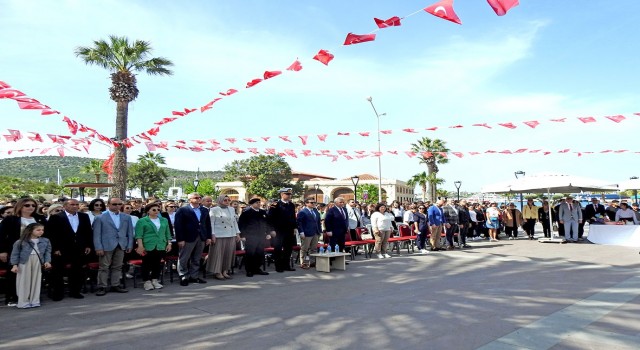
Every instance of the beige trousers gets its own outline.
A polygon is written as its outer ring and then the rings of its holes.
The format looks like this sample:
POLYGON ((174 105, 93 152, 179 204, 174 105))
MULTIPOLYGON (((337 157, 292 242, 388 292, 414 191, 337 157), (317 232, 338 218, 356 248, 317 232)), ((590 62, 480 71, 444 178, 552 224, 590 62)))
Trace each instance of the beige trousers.
POLYGON ((16 278, 16 290, 18 298, 17 308, 25 308, 37 306, 40 306, 40 298, 42 274, 40 260, 36 254, 31 254, 26 264, 18 264, 18 272, 16 278))
POLYGON ((220 274, 227 271, 231 271, 234 260, 236 245, 236 237, 224 237, 216 239, 216 244, 209 247, 209 253, 207 257, 206 270, 207 272, 215 274, 220 274))
MULTIPOLYGON (((303 264, 305 261, 305 259, 308 255, 317 253, 317 246, 319 238, 319 235, 315 235, 311 237, 305 236, 302 240, 300 255, 300 264, 303 264)), ((315 258, 310 257, 309 263, 315 261, 315 258)))
POLYGON ((378 232, 374 232, 375 239, 375 243, 374 252, 377 254, 386 254, 388 251, 388 241, 390 237, 392 231, 390 230, 382 230, 378 232))
POLYGON ((439 225, 434 228, 432 226, 431 231, 430 241, 432 248, 440 248, 441 234, 443 229, 443 225, 439 225))

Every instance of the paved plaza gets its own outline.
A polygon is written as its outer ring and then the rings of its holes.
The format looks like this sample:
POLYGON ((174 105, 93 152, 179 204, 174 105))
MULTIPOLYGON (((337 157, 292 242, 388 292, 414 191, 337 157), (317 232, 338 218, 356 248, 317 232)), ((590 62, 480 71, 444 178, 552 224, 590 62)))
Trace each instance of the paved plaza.
POLYGON ((640 256, 637 249, 589 244, 544 244, 522 238, 516 241, 470 242, 473 248, 423 255, 403 253, 390 259, 365 259, 361 254, 343 271, 324 273, 299 269, 295 272, 275 273, 271 266, 269 276, 245 277, 243 271, 237 271, 232 281, 209 280, 208 284, 183 286, 166 281, 165 289, 146 292, 140 286, 127 294, 87 295, 84 300, 67 299, 54 303, 44 298, 42 308, 26 310, 2 307, 0 313, 4 322, 0 335, 0 349, 208 349, 215 348, 238 349, 630 349, 640 348, 640 256))

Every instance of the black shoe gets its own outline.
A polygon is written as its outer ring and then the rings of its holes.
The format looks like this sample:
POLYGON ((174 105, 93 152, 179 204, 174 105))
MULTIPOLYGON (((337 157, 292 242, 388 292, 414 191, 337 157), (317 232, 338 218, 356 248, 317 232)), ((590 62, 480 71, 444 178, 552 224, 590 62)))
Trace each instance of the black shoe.
POLYGON ((284 271, 283 269, 276 269, 276 272, 281 273, 285 272, 284 271))
POLYGON ((255 274, 251 272, 247 272, 246 275, 248 277, 253 277, 254 275, 255 274))
POLYGON ((269 275, 269 273, 265 271, 261 271, 261 270, 257 272, 255 272, 255 274, 260 275, 269 275))
POLYGON ((349 262, 345 262, 345 265, 349 265, 349 262))
POLYGON ((200 278, 189 278, 188 282, 190 283, 203 284, 207 283, 207 281, 200 278))
POLYGON ((188 286, 189 282, 189 279, 186 277, 181 277, 180 281, 180 285, 183 286, 188 286))
POLYGON ((102 296, 106 295, 107 292, 105 288, 99 288, 96 293, 96 296, 102 296))
POLYGON ((124 293, 128 293, 128 290, 125 288, 118 286, 113 286, 115 287, 111 287, 111 292, 124 293))
POLYGON ((52 301, 57 301, 55 302, 63 300, 64 296, 62 295, 53 295, 51 298, 52 301))
POLYGON ((76 299, 84 299, 84 295, 83 295, 80 293, 74 293, 69 295, 71 296, 69 297, 76 299))

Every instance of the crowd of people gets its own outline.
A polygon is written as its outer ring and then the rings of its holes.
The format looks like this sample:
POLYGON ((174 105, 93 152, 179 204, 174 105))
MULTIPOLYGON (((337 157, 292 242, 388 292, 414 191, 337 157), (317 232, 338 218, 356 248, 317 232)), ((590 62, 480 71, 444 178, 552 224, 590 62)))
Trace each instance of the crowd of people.
POLYGON ((614 221, 638 225, 640 221, 638 206, 615 200, 604 207, 596 197, 585 207, 570 196, 561 199, 552 205, 545 199, 539 207, 530 198, 520 211, 513 203, 471 203, 465 200, 439 199, 432 203, 428 201, 364 204, 338 197, 328 203, 318 203, 311 197, 294 203, 291 188, 282 188, 279 200, 267 201, 255 198, 243 203, 222 195, 217 198, 191 193, 186 201, 134 200, 126 202, 118 198, 95 199, 87 203, 72 199, 62 199, 54 203, 40 203, 32 198, 24 198, 3 204, 0 210, 0 268, 5 274, 5 304, 26 309, 40 306, 42 273, 46 274, 51 300, 58 301, 67 296, 83 300, 82 290, 87 280, 86 267, 91 261, 98 264, 96 296, 103 296, 109 292, 128 293, 121 282, 129 260, 142 259, 141 272, 145 291, 163 288, 160 279, 165 260, 173 256, 181 287, 208 282, 200 276, 202 270, 217 280, 231 279, 238 249, 244 250, 244 265, 247 276, 268 275, 262 268, 265 260, 265 248, 274 248, 271 256, 276 272, 295 271, 295 265, 306 270, 315 266, 314 256, 320 246, 335 247, 341 252, 349 249, 344 242, 368 239, 371 243, 371 254, 380 259, 391 259, 389 239, 402 228, 409 231, 414 238, 419 253, 469 248, 469 241, 483 240, 498 241, 503 232, 508 240, 518 239, 520 230, 525 238, 533 241, 536 223, 540 223, 545 237, 550 237, 555 229, 569 242, 581 242, 585 223, 596 224, 614 221), (294 264, 292 257, 294 247, 299 247, 299 253, 294 264), (366 239, 362 233, 372 235, 366 239))

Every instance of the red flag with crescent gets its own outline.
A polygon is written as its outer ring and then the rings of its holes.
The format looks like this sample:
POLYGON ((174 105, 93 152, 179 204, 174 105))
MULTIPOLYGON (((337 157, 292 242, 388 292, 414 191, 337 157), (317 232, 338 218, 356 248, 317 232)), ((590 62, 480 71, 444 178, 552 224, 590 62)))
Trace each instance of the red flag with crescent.
POLYGON ((367 42, 374 41, 376 37, 376 34, 367 34, 361 35, 350 33, 348 33, 343 45, 350 45, 362 43, 367 42))
POLYGON ((103 163, 102 165, 102 169, 105 173, 109 175, 109 176, 113 174, 113 165, 115 154, 116 153, 112 153, 103 163))
POLYGON ((266 80, 272 78, 281 74, 283 73, 280 71, 265 71, 263 76, 265 81, 266 80))
POLYGON ((423 10, 435 16, 458 24, 462 24, 459 18, 455 12, 453 8, 453 0, 442 0, 430 6, 423 10))
POLYGON ((374 18, 374 20, 379 29, 395 26, 400 26, 401 24, 401 20, 398 16, 394 16, 386 20, 382 20, 377 18, 374 18))
POLYGON ((300 62, 296 59, 287 69, 289 71, 299 71, 303 68, 300 62))

